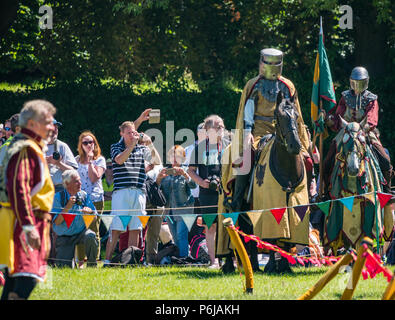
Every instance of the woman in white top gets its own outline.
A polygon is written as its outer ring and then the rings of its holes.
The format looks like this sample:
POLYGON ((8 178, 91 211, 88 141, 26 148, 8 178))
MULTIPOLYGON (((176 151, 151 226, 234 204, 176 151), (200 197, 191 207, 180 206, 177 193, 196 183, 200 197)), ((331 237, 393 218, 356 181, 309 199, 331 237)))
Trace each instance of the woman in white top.
MULTIPOLYGON (((78 170, 81 180, 81 189, 87 192, 96 208, 98 213, 102 215, 104 204, 104 193, 101 178, 106 168, 106 163, 105 159, 101 154, 101 150, 97 140, 93 133, 89 131, 84 131, 79 135, 78 150, 78 155, 76 158, 78 165, 78 170)), ((100 258, 100 232, 99 234, 100 219, 97 217, 91 224, 89 228, 95 232, 99 242, 98 261, 100 258)), ((83 245, 77 245, 77 257, 81 268, 83 264, 85 252, 83 245)))

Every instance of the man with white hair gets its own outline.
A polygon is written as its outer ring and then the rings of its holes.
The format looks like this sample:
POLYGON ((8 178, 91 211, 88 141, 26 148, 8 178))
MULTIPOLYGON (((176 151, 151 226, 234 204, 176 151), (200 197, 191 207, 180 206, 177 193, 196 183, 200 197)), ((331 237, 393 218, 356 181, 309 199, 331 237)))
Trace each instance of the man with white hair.
POLYGON ((72 262, 74 257, 75 247, 78 244, 84 244, 85 248, 85 253, 88 259, 88 266, 97 266, 96 258, 99 244, 95 232, 86 227, 85 221, 88 224, 93 222, 97 213, 95 208, 89 196, 85 191, 81 190, 81 180, 77 171, 73 169, 63 171, 62 178, 64 190, 60 191, 55 194, 52 212, 57 214, 53 218, 53 231, 57 234, 56 243, 56 255, 55 264, 58 266, 67 266, 72 267, 72 262))
POLYGON ((25 103, 20 113, 19 119, 20 133, 16 134, 8 147, 3 163, 5 169, 0 171, 0 223, 1 227, 0 238, 0 265, 7 265, 6 280, 1 299, 19 300, 28 298, 35 287, 37 280, 43 281, 46 271, 46 258, 49 252, 50 242, 48 237, 51 217, 49 213, 52 207, 54 188, 45 159, 44 151, 49 134, 53 127, 53 116, 57 110, 50 102, 43 100, 32 100, 25 103))

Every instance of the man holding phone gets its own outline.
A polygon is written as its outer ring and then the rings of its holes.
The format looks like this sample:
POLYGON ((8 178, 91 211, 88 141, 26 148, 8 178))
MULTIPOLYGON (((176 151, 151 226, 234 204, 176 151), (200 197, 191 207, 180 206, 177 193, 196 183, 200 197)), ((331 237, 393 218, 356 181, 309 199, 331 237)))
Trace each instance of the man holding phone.
POLYGON ((110 237, 107 243, 105 264, 109 263, 120 235, 128 227, 129 231, 128 246, 137 246, 142 225, 138 217, 140 215, 146 215, 146 196, 144 191, 146 175, 145 168, 145 161, 149 162, 154 165, 161 164, 160 157, 151 140, 147 135, 137 132, 135 124, 131 121, 126 121, 121 124, 120 129, 121 140, 111 146, 111 156, 113 164, 114 186, 112 198, 112 214, 119 216, 133 215, 126 227, 123 224, 124 220, 119 217, 114 218, 110 227, 110 237))

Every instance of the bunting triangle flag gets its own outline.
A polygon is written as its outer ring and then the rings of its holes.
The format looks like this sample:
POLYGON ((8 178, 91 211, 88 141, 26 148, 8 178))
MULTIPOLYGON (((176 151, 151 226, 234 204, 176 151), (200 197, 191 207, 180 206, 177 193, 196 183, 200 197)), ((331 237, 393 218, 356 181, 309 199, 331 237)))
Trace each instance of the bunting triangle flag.
POLYGON ((294 209, 298 215, 301 221, 303 221, 305 215, 308 209, 308 205, 302 205, 300 206, 295 206, 294 209))
POLYGON ((256 223, 259 221, 259 220, 263 212, 263 211, 257 211, 253 212, 247 212, 248 217, 249 215, 250 220, 255 228, 256 223))
POLYGON ((217 214, 204 214, 203 217, 204 221, 207 226, 207 227, 209 230, 211 226, 215 220, 217 216, 217 214))
POLYGON ((320 209, 320 210, 324 212, 325 216, 327 216, 329 212, 330 202, 331 202, 329 199, 328 201, 319 203, 317 203, 317 205, 320 209))
POLYGON ((167 217, 166 215, 166 220, 167 218, 169 222, 173 224, 174 223, 173 220, 172 220, 170 215, 168 215, 167 217))
POLYGON ((95 218, 95 215, 83 215, 82 217, 84 221, 86 228, 88 229, 91 224, 95 218))
POLYGON ((392 195, 388 194, 381 193, 377 193, 381 208, 385 208, 384 207, 387 203, 392 197, 392 195))
POLYGON ((347 209, 351 212, 352 212, 354 202, 354 198, 356 197, 352 196, 351 197, 343 198, 339 199, 347 209))
POLYGON ((272 209, 270 210, 272 214, 276 220, 279 225, 284 214, 286 209, 287 209, 285 206, 284 208, 274 209, 272 209))
POLYGON ((72 223, 76 216, 75 214, 62 214, 63 217, 66 223, 68 229, 70 227, 72 223))
POLYGON ((181 215, 182 218, 188 229, 188 231, 190 231, 196 219, 197 215, 195 214, 188 214, 186 215, 181 215))
POLYGON ((146 216, 147 215, 143 216, 138 216, 138 217, 142 224, 142 227, 145 228, 147 224, 150 217, 151 216, 146 216))
POLYGON ((233 226, 234 224, 235 226, 238 219, 238 217, 240 213, 241 212, 232 212, 230 213, 223 213, 223 216, 226 218, 231 218, 233 222, 233 226))
POLYGON ((120 219, 124 228, 125 228, 126 231, 126 229, 132 217, 133 216, 125 215, 118 216, 120 219))
POLYGON ((110 228, 112 221, 114 217, 115 216, 105 214, 104 215, 100 215, 100 218, 107 230, 110 228))
POLYGON ((375 201, 374 193, 371 193, 363 195, 365 199, 369 200, 371 203, 374 203, 375 201))

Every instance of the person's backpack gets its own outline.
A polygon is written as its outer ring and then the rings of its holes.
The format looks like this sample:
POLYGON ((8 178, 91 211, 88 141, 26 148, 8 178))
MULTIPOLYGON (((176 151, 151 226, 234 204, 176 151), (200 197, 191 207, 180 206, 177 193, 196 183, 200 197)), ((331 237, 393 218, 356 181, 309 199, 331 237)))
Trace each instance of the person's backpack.
POLYGON ((132 246, 130 246, 122 251, 111 260, 112 266, 118 266, 137 265, 141 263, 142 263, 143 252, 140 248, 132 246))
POLYGON ((203 234, 197 234, 191 239, 190 246, 190 256, 196 260, 200 262, 205 264, 210 262, 210 257, 208 253, 208 250, 205 235, 203 234))
POLYGON ((154 180, 148 176, 147 176, 145 181, 145 185, 147 194, 147 199, 150 204, 151 202, 151 205, 160 207, 165 206, 166 202, 166 199, 162 192, 160 188, 157 184, 155 180, 154 180))
POLYGON ((179 248, 172 242, 174 241, 169 241, 169 242, 162 246, 158 252, 155 258, 155 264, 171 264, 171 257, 178 257, 179 255, 179 248))

